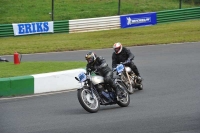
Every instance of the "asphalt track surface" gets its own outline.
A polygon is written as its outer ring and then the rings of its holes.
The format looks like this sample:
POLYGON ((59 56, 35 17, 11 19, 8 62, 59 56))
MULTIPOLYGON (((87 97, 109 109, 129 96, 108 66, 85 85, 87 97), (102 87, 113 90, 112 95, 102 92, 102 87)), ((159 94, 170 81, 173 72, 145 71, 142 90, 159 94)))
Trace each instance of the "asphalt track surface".
MULTIPOLYGON (((200 42, 195 43, 173 44, 164 45, 130 47, 135 56, 134 62, 138 67, 142 77, 144 78, 144 90, 138 91, 131 95, 131 101, 129 106, 124 108, 120 107, 117 105, 101 106, 99 112, 95 113, 88 113, 82 108, 77 99, 77 95, 76 91, 67 92, 63 92, 55 94, 23 98, 7 99, 0 99, 0 133, 93 133, 174 133, 200 133, 200 42)), ((61 60, 65 61, 78 60, 84 61, 84 56, 88 51, 72 51, 74 52, 51 53, 45 54, 23 55, 22 61, 44 61, 61 60)), ((111 57, 112 49, 105 49, 103 50, 94 50, 99 55, 103 55, 111 66, 111 57)), ((11 60, 13 56, 4 56, 10 60, 11 60)))

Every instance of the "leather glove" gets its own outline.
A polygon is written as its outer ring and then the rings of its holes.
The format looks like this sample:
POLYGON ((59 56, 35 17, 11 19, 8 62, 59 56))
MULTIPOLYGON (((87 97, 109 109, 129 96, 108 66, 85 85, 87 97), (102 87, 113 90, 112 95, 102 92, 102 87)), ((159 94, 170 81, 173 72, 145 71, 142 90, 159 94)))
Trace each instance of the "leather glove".
POLYGON ((127 64, 131 62, 131 60, 129 59, 125 61, 125 64, 127 64))

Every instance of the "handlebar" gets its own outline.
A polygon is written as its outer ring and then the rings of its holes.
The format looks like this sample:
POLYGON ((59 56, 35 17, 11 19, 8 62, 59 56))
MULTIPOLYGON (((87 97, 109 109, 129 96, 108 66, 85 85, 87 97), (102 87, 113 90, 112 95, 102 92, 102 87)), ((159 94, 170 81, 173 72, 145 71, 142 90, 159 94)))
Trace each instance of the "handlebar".
POLYGON ((112 72, 116 71, 118 65, 122 64, 123 65, 125 65, 131 62, 132 61, 126 61, 124 62, 120 62, 120 64, 117 64, 117 66, 115 68, 114 67, 112 71, 114 71, 112 72))

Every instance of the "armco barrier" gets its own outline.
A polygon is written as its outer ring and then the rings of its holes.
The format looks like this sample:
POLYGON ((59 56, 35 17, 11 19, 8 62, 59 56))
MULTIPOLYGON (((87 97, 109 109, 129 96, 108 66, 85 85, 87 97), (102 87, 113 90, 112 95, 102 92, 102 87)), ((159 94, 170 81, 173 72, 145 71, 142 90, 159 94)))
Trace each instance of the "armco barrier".
POLYGON ((65 33, 63 32, 68 33, 69 33, 69 21, 67 20, 63 21, 54 21, 54 33, 65 33))
POLYGON ((12 24, 1 24, 0 27, 0 37, 3 37, 14 36, 14 34, 12 24))
POLYGON ((0 97, 17 96, 24 95, 28 95, 41 93, 58 91, 67 90, 78 88, 80 87, 80 84, 76 81, 74 77, 78 75, 81 72, 85 72, 85 69, 72 69, 74 70, 69 70, 57 72, 49 73, 38 74, 27 76, 22 76, 6 78, 0 78, 0 97))
POLYGON ((103 17, 95 18, 81 19, 73 20, 69 20, 69 29, 70 29, 69 33, 83 32, 87 32, 103 30, 118 29, 120 29, 120 16, 112 16, 110 17, 103 17))
POLYGON ((162 23, 169 22, 180 21, 192 19, 199 19, 200 17, 200 7, 195 7, 197 8, 188 8, 184 9, 172 10, 163 11, 157 12, 157 23, 162 23))

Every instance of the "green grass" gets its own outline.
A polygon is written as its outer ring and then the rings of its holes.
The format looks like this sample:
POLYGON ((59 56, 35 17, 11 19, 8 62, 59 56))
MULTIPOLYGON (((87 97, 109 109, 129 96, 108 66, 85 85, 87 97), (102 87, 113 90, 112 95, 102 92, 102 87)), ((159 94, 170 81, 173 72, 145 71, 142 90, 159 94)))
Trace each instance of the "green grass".
POLYGON ((0 65, 0 78, 4 78, 8 77, 19 76, 29 75, 41 73, 46 73, 51 72, 62 71, 72 69, 81 68, 85 68, 86 64, 86 62, 67 62, 63 62, 59 61, 57 62, 23 62, 20 64, 16 65, 10 62, 1 62, 0 65))
POLYGON ((66 33, 58 34, 45 34, 28 36, 16 37, 12 37, 0 38, 1 46, 0 55, 5 55, 12 54, 16 51, 22 54, 29 53, 53 52, 78 50, 87 49, 96 49, 111 48, 115 42, 121 42, 125 46, 147 45, 158 44, 162 44, 182 42, 195 42, 200 41, 200 20, 188 20, 190 21, 160 24, 153 26, 142 27, 112 30, 83 33, 65 34, 66 33))
MULTIPOLYGON (((118 0, 54 0, 54 21, 64 20, 68 20, 84 18, 90 18, 107 16, 111 16, 118 15, 118 0)), ((52 10, 52 0, 14 0, 16 1, 10 0, 1 0, 0 5, 0 19, 0 24, 5 24, 27 22, 33 22, 48 21, 52 20, 50 14, 49 14, 52 10)), ((121 15, 126 14, 149 12, 177 9, 179 8, 179 0, 121 0, 120 13, 121 15)), ((191 2, 184 2, 187 0, 182 0, 182 8, 196 7, 200 5, 200 2, 192 2, 195 0, 190 0, 191 2)))

